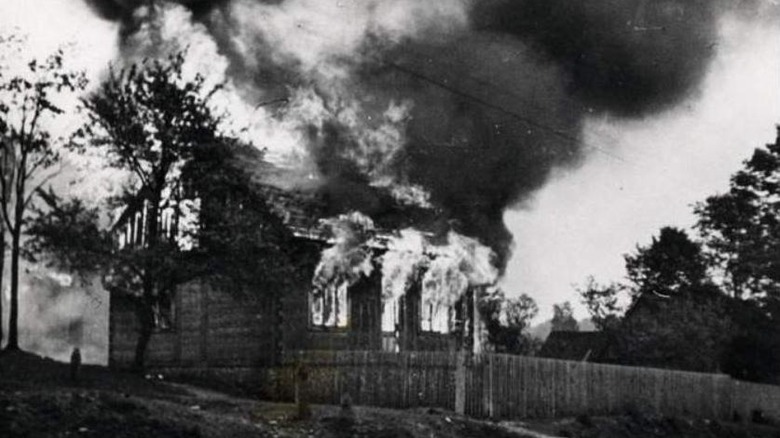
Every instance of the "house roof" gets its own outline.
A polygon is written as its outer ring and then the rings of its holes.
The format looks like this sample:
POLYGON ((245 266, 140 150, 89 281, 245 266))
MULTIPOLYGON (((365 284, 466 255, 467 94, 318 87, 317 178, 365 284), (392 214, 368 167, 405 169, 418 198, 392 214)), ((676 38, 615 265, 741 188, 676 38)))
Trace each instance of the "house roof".
POLYGON ((584 361, 592 360, 598 356, 605 345, 605 338, 604 333, 592 331, 552 331, 543 345, 538 355, 542 357, 567 360, 584 361))
MULTIPOLYGON (((333 239, 328 231, 322 227, 322 219, 331 215, 328 211, 327 200, 317 189, 317 185, 310 182, 309 185, 301 183, 289 184, 290 180, 301 181, 300 177, 295 170, 278 166, 266 160, 262 152, 252 147, 237 145, 229 145, 232 154, 231 165, 246 172, 250 176, 249 183, 252 190, 262 195, 269 207, 282 221, 296 237, 312 241, 329 242, 333 239)), ((144 206, 143 196, 139 194, 124 207, 119 217, 113 224, 112 229, 117 231, 126 221, 144 206)), ((392 230, 379 226, 371 245, 382 250, 393 234, 392 230)))

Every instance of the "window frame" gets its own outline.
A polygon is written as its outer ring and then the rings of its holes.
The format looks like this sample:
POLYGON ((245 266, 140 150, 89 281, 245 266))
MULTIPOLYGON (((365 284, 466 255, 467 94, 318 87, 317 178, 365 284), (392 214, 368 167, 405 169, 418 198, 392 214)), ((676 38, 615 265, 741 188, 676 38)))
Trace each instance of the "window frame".
POLYGON ((338 299, 339 289, 343 288, 344 298, 344 302, 343 311, 347 314, 344 316, 345 320, 343 325, 338 324, 339 316, 342 306, 334 306, 336 313, 333 318, 335 324, 329 325, 324 323, 316 323, 314 318, 316 314, 313 312, 314 306, 314 300, 319 299, 324 307, 325 297, 328 291, 322 291, 322 297, 315 298, 313 289, 307 293, 307 325, 310 331, 323 332, 345 332, 350 330, 351 324, 351 303, 350 288, 347 282, 343 282, 338 287, 331 289, 336 293, 333 293, 334 303, 338 303, 338 299))

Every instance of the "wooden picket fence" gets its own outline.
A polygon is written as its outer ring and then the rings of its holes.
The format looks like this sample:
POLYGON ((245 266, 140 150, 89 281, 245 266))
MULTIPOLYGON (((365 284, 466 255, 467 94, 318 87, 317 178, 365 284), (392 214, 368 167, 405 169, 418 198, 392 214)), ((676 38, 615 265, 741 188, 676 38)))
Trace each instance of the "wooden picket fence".
POLYGON ((756 409, 766 416, 780 419, 780 387, 740 382, 721 374, 710 374, 495 354, 466 356, 453 352, 413 352, 391 353, 372 351, 301 351, 285 354, 282 370, 275 374, 277 396, 290 399, 296 380, 304 379, 309 400, 315 403, 338 404, 347 393, 354 404, 397 408, 434 407, 462 411, 469 416, 502 419, 547 418, 584 414, 595 415, 621 414, 631 410, 657 414, 729 419, 736 414, 748 419, 756 409))

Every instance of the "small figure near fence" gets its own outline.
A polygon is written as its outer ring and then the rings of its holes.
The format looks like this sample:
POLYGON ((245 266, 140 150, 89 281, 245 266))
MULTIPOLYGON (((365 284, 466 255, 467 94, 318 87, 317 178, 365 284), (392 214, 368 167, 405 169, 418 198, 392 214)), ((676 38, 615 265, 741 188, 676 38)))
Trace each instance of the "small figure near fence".
POLYGON ((70 360, 70 381, 74 382, 78 381, 80 371, 81 363, 81 356, 79 348, 74 348, 71 355, 70 360))

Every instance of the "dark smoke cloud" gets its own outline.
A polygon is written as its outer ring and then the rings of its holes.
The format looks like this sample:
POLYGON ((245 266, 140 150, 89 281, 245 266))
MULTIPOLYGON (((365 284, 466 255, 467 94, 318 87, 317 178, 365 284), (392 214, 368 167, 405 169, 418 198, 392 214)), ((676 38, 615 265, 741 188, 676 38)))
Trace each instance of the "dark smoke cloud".
MULTIPOLYGON (((379 118, 389 103, 406 100, 414 102, 406 126, 406 144, 387 169, 397 180, 421 185, 430 191, 437 217, 411 213, 396 205, 349 156, 359 145, 359 134, 336 118, 308 127, 309 149, 324 181, 320 186, 333 214, 357 208, 383 224, 401 226, 414 225, 439 231, 451 227, 465 234, 477 237, 496 251, 502 269, 511 252, 511 236, 503 223, 503 211, 526 200, 533 192, 543 186, 555 166, 575 165, 583 154, 579 131, 586 115, 596 112, 623 117, 643 117, 674 106, 696 92, 716 46, 716 22, 724 2, 703 0, 489 0, 474 2, 470 28, 434 35, 423 34, 392 41, 379 32, 370 36, 355 54, 340 61, 348 65, 352 74, 336 94, 293 60, 274 56, 276 47, 262 35, 243 35, 240 47, 236 32, 237 18, 229 0, 189 1, 177 1, 192 12, 193 20, 204 25, 229 63, 229 74, 253 104, 284 95, 288 89, 311 85, 327 101, 352 100, 360 102, 366 127, 379 118)), ((86 0, 102 17, 123 22, 125 44, 132 44, 132 32, 139 26, 136 10, 149 1, 86 0)))
POLYGON ((564 91, 564 76, 556 65, 543 61, 524 44, 503 36, 470 32, 452 41, 435 45, 409 42, 384 55, 384 60, 363 70, 358 82, 363 96, 382 96, 386 100, 412 96, 415 103, 408 126, 409 140, 396 168, 397 173, 430 190, 434 202, 450 220, 448 225, 465 234, 478 237, 496 251, 499 267, 503 268, 511 249, 511 235, 503 223, 504 212, 544 184, 553 166, 576 163, 580 157, 579 126, 584 109, 564 91))
POLYGON ((716 19, 720 2, 709 0, 605 0, 583 1, 551 0, 501 0, 482 3, 473 18, 478 29, 509 34, 529 43, 568 71, 569 77, 569 91, 587 103, 617 115, 637 116, 663 109, 678 103, 694 90, 704 74, 716 44, 716 19))
POLYGON ((97 14, 102 18, 114 21, 123 21, 131 19, 135 9, 145 3, 141 0, 84 0, 87 5, 97 14))
MULTIPOLYGON (((295 65, 272 60, 273 49, 260 34, 253 37, 251 41, 244 41, 250 50, 250 55, 243 53, 235 36, 235 30, 238 24, 230 9, 231 0, 83 0, 102 18, 120 23, 120 48, 126 58, 136 58, 139 54, 135 52, 137 42, 132 39, 144 23, 155 20, 147 10, 167 3, 181 5, 191 12, 193 21, 205 25, 219 48, 219 54, 225 56, 229 63, 229 75, 242 89, 248 96, 250 100, 263 101, 284 96, 288 85, 300 83, 302 79, 298 73, 295 65), (148 8, 144 14, 138 14, 143 8, 148 8)), ((254 3, 272 5, 282 3, 284 0, 254 0, 254 3)), ((146 50, 140 56, 155 56, 146 50)))
MULTIPOLYGON (((105 19, 116 21, 130 20, 136 9, 154 4, 156 0, 84 0, 98 15, 105 19)), ((175 0, 171 2, 182 4, 193 12, 196 17, 208 14, 212 10, 228 2, 228 0, 175 0)))
MULTIPOLYGON (((200 1, 198 7, 187 5, 192 11, 194 19, 208 29, 218 47, 220 54, 226 57, 229 63, 229 69, 227 73, 241 88, 250 101, 261 102, 285 97, 289 86, 302 83, 306 79, 300 74, 296 65, 290 61, 281 61, 272 57, 274 47, 261 35, 253 35, 250 41, 245 41, 243 50, 249 50, 248 56, 238 45, 234 30, 238 25, 228 6, 229 2, 222 0, 215 1, 200 1)), ((281 1, 265 0, 257 3, 275 4, 281 1)))

